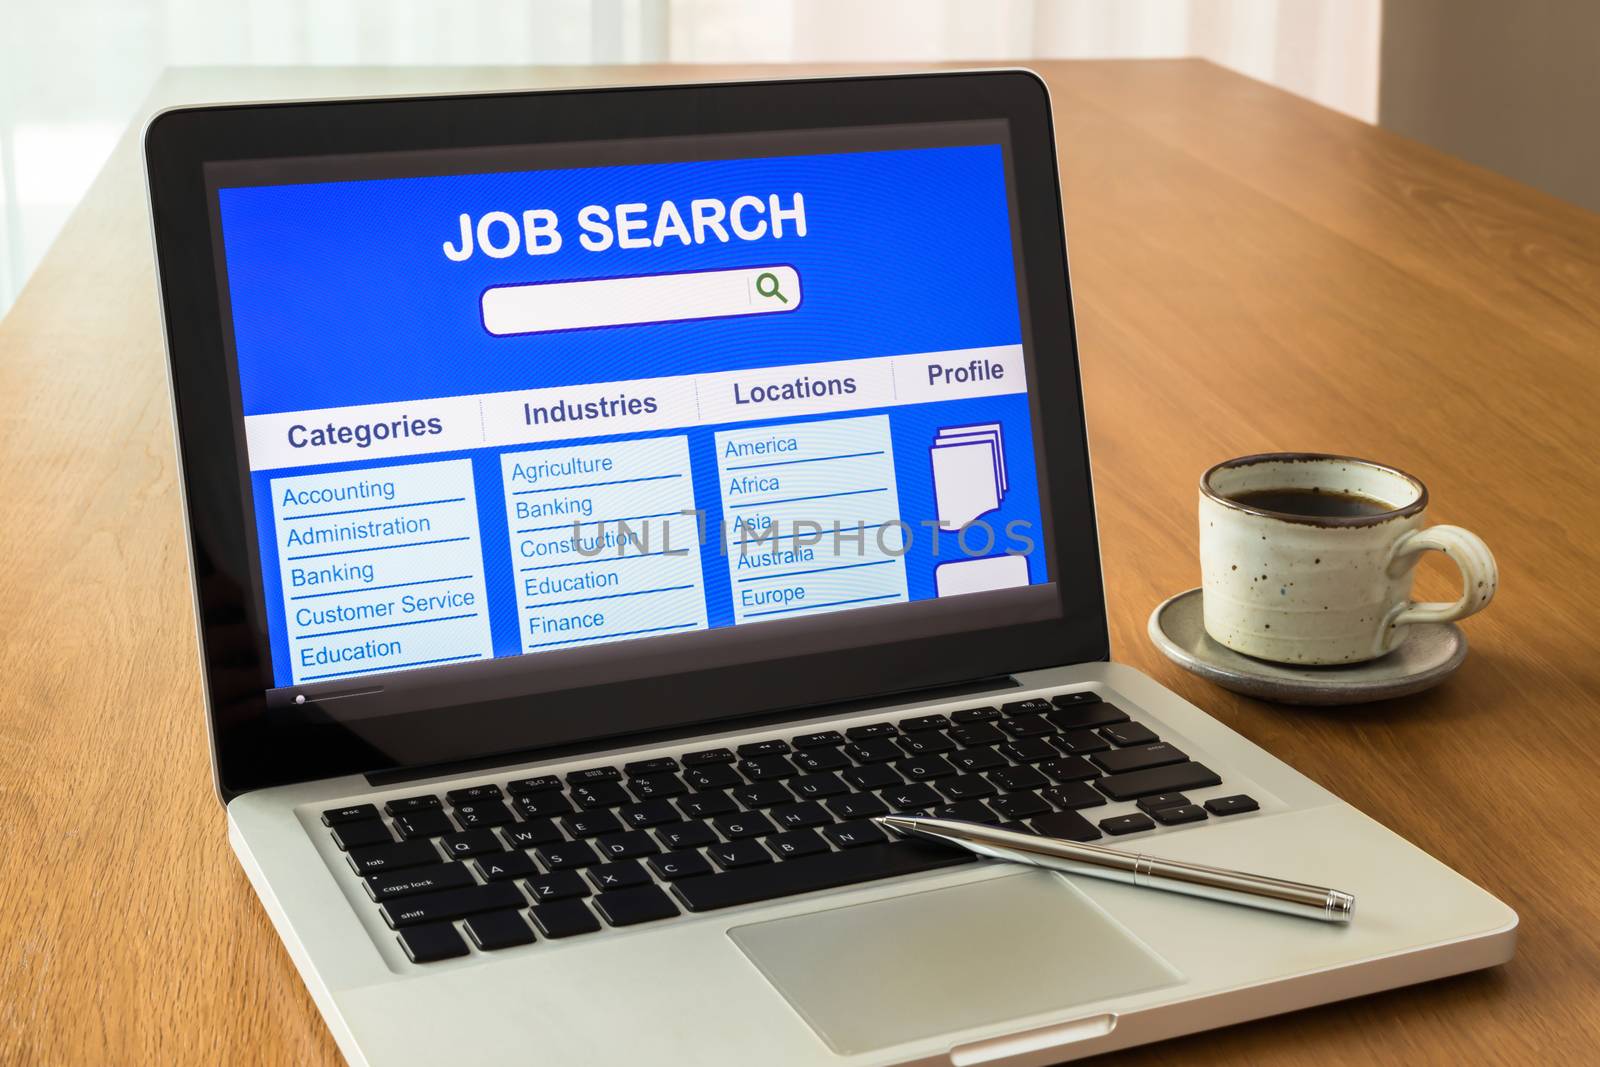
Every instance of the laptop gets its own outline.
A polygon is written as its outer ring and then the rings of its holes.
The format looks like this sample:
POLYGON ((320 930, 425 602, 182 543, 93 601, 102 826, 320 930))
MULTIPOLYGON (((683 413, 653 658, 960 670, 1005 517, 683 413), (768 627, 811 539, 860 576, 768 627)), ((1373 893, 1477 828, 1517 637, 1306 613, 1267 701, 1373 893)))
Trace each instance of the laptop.
POLYGON ((360 1065, 537 1058, 544 1063, 986 1064, 1056 1062, 1497 964, 1512 955, 1517 918, 1507 906, 1143 674, 1110 659, 1048 92, 1032 73, 998 72, 184 108, 154 118, 145 143, 214 769, 232 846, 345 1058, 360 1065), (1347 927, 999 863, 884 834, 870 819, 886 812, 929 813, 1346 889, 1358 902, 1347 927))

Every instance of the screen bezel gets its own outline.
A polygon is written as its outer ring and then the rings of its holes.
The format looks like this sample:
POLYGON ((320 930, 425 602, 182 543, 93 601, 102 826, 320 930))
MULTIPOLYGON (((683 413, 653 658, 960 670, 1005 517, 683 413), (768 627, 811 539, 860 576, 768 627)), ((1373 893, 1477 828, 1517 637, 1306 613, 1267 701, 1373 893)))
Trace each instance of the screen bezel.
POLYGON ((1027 70, 201 107, 164 111, 145 131, 145 152, 200 632, 200 648, 218 789, 225 799, 248 790, 339 775, 467 760, 747 717, 758 717, 1057 665, 1107 659, 1109 651, 1049 100, 1043 81, 1027 70), (1060 597, 1061 618, 1019 623, 976 609, 972 629, 954 634, 654 676, 538 695, 475 700, 467 684, 451 703, 425 711, 350 720, 316 702, 268 709, 265 694, 273 685, 251 568, 253 528, 243 498, 234 386, 224 354, 227 337, 204 166, 209 162, 496 146, 514 129, 518 143, 566 142, 988 120, 1008 122, 1024 284, 1025 335, 1032 337, 1033 390, 1052 413, 1039 427, 1045 483, 1041 494, 1053 528, 1050 568, 1060 597))

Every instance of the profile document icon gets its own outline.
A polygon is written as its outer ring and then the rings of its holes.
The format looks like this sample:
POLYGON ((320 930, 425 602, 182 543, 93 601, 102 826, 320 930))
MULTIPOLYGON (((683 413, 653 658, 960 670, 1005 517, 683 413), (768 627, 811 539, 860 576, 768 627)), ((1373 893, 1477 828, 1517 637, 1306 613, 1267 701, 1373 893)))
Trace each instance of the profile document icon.
MULTIPOLYGON (((1002 427, 998 422, 942 428, 930 448, 936 509, 940 529, 957 531, 1000 507, 1009 489, 1002 427)), ((939 597, 1028 585, 1028 560, 1022 555, 1002 554, 942 563, 935 568, 936 593, 939 597)))

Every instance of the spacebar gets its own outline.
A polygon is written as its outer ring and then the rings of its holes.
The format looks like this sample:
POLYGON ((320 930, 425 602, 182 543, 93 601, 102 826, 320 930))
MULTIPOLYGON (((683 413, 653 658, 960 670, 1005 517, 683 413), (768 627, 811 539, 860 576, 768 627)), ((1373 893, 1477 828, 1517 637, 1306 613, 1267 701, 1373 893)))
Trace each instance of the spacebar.
POLYGON ((962 851, 905 842, 873 845, 733 870, 718 874, 684 879, 671 884, 671 890, 690 911, 707 911, 905 874, 936 869, 975 860, 976 856, 962 851))

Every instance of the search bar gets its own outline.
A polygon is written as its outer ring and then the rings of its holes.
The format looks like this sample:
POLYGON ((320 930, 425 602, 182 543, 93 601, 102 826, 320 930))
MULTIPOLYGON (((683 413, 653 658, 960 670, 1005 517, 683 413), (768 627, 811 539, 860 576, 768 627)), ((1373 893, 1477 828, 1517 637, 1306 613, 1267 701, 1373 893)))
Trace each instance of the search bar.
POLYGON ((798 272, 790 266, 776 266, 502 286, 486 289, 481 298, 482 323, 491 335, 506 336, 606 327, 785 313, 797 309, 803 299, 798 272))

